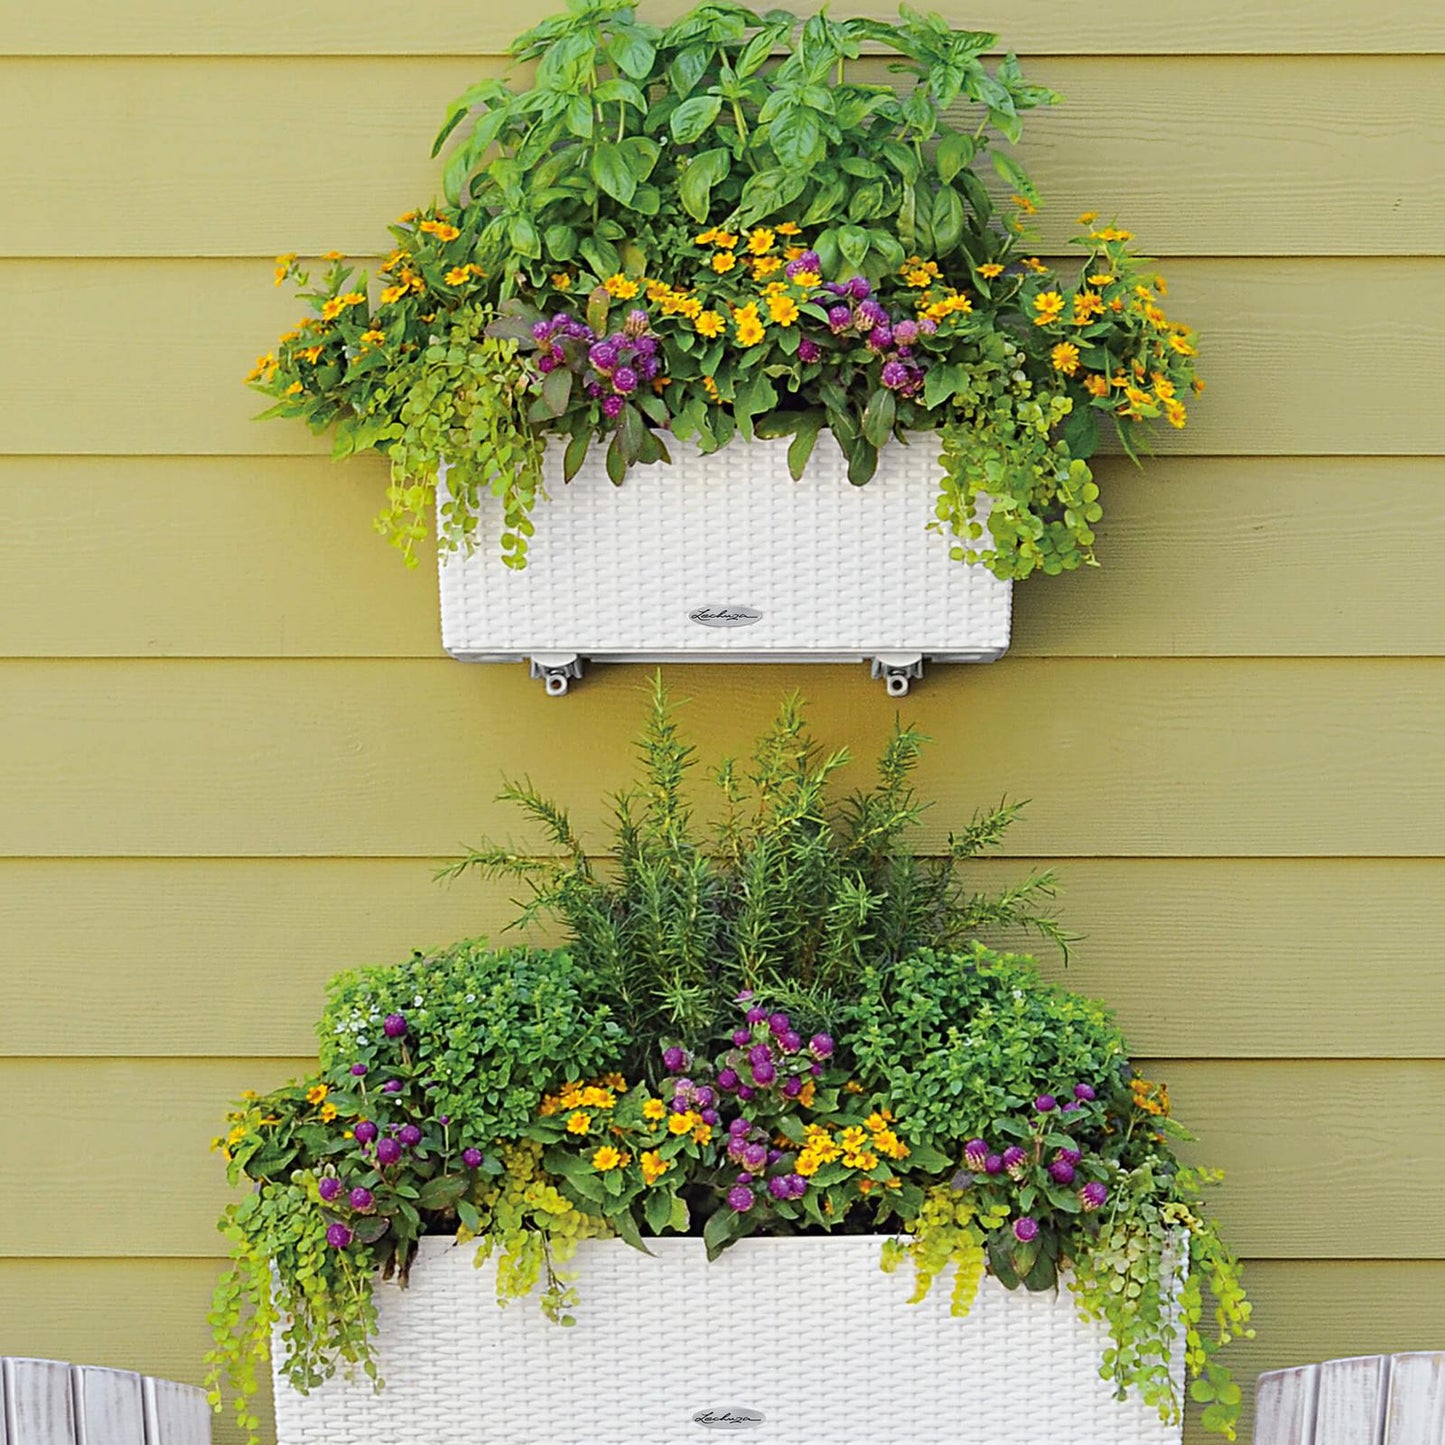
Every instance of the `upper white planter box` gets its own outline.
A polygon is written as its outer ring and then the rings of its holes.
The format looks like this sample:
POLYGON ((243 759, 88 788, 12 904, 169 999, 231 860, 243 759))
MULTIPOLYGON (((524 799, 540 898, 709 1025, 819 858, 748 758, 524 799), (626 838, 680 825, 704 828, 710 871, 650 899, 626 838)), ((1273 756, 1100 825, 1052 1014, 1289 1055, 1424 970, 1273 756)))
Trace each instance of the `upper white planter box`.
POLYGON ((987 1277, 967 1318, 949 1315, 950 1274, 920 1306, 907 1303, 914 1284, 910 1262, 890 1277, 879 1270, 879 1237, 841 1236, 744 1239, 709 1265, 700 1239, 652 1240, 650 1259, 618 1241, 585 1241, 572 1264, 581 1298, 573 1329, 549 1324, 532 1298, 497 1308, 494 1265, 474 1269, 475 1246, 424 1238, 408 1290, 378 1283, 378 1356, 385 1390, 336 1378, 304 1398, 276 1379, 277 1445, 677 1445, 737 1434, 750 1445, 1176 1445, 1182 1434, 1136 1397, 1118 1401, 1098 1372, 1107 1337, 1101 1325, 1080 1320, 1070 1293, 1012 1293, 987 1277))
POLYGON ((500 511, 487 510, 480 523, 476 553, 444 554, 440 569, 443 644, 454 657, 470 661, 529 661, 552 694, 564 693, 583 661, 871 662, 894 696, 904 693, 924 661, 992 662, 1009 646, 1011 586, 983 568, 949 560, 949 539, 928 531, 940 476, 937 438, 924 433, 907 446, 892 441, 882 452, 876 476, 865 487, 848 484, 844 458, 829 434, 823 433, 802 482, 793 482, 786 466, 787 440, 733 443, 710 456, 671 440, 673 463, 635 468, 619 488, 609 483, 599 444, 571 484, 561 482, 561 446, 549 446, 545 465, 550 502, 539 503, 527 568, 517 572, 502 565, 496 553, 500 511))

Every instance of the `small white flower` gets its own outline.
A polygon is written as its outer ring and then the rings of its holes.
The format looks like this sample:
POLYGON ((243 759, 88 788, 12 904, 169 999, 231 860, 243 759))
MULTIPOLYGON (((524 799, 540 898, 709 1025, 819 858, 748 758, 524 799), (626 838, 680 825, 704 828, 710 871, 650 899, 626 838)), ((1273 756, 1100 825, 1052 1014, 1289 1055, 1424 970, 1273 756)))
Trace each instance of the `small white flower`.
POLYGON ((370 1041, 364 1036, 358 1036, 356 1041, 359 1045, 366 1046, 370 1041))
POLYGON ((477 997, 473 994, 467 994, 464 999, 468 1003, 474 1003, 477 997))

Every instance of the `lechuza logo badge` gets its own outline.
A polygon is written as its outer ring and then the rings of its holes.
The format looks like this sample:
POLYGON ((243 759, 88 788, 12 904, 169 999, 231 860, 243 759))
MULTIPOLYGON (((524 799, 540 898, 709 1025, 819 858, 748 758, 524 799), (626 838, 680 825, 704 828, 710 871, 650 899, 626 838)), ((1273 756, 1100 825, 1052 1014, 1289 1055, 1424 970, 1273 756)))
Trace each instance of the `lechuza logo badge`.
POLYGON ((694 609, 688 613, 690 619, 697 624, 710 627, 731 628, 751 625, 759 621, 763 614, 752 607, 736 605, 706 605, 694 609))
POLYGON ((698 1411, 692 1418, 695 1423, 705 1428, 721 1430, 744 1430, 763 1424, 765 1417, 760 1411, 737 1407, 724 1408, 698 1411))

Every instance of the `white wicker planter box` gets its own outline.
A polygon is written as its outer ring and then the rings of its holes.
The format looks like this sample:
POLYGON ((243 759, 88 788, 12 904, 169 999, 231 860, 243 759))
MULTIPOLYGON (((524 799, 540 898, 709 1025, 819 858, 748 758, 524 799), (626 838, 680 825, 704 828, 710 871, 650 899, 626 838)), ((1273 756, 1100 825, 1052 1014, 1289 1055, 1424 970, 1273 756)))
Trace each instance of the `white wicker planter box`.
POLYGON ((982 568, 949 560, 949 540, 928 531, 940 476, 937 439, 931 433, 883 448, 876 476, 862 488, 848 484, 843 456, 829 435, 823 434, 802 482, 790 479, 784 441, 736 442, 709 456, 682 442, 671 442, 674 463, 636 468, 619 488, 605 477, 602 446, 594 445, 580 474, 569 485, 561 482, 561 446, 549 446, 546 467, 550 502, 539 502, 528 567, 518 572, 502 566, 495 550, 501 505, 488 497, 475 555, 445 554, 440 570, 443 644, 454 657, 471 661, 531 660, 554 694, 564 692, 580 661, 871 662, 895 695, 904 692, 923 661, 994 661, 1009 645, 1011 586, 982 568))
POLYGON ((616 1241, 585 1242, 573 1262, 582 1299, 574 1329, 551 1325, 530 1298, 498 1309, 492 1268, 473 1269, 474 1248, 426 1238, 407 1289, 379 1285, 381 1392, 336 1378, 304 1398, 276 1380, 277 1445, 673 1445, 738 1429, 748 1441, 819 1445, 1177 1445, 1181 1433, 1136 1399, 1117 1402, 1098 1373, 1103 1329, 1078 1320, 1070 1295, 1012 1293, 986 1278, 972 1312, 962 1321, 948 1314, 948 1279, 921 1305, 910 1305, 912 1266, 883 1275, 876 1236, 743 1240, 710 1265, 697 1239, 652 1240, 653 1260, 616 1241), (705 1423, 708 1416, 761 1417, 753 1424, 705 1423))

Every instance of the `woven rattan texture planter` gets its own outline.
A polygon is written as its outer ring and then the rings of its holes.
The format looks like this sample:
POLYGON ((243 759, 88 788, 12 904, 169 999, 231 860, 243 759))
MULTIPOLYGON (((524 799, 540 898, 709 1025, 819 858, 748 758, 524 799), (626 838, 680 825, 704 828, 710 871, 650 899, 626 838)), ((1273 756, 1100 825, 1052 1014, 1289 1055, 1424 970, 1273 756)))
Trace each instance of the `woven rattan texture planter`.
POLYGON ((548 1324, 532 1299, 497 1308, 492 1267, 473 1269, 474 1248, 426 1238, 408 1290, 379 1285, 381 1393, 336 1379, 304 1399, 276 1381, 278 1445, 670 1445, 732 1433, 695 1416, 762 1416, 736 1433, 749 1442, 802 1445, 1175 1445, 1181 1437, 1138 1400, 1116 1401, 1097 1373, 1105 1335, 1077 1318, 1070 1295, 1011 1293, 987 1278, 967 1319, 949 1316, 947 1279, 922 1305, 910 1305, 912 1268, 882 1274, 877 1237, 839 1237, 745 1240, 708 1265, 700 1240, 655 1240, 653 1260, 616 1241, 585 1242, 572 1263, 582 1298, 574 1329, 548 1324))
POLYGON ((737 442, 709 456, 673 441, 673 463, 636 468, 619 488, 608 482, 599 445, 570 485, 561 481, 561 447, 549 446, 546 473, 551 502, 538 504, 529 567, 517 572, 502 566, 490 541, 500 529, 500 515, 483 515, 476 554, 444 554, 440 570, 443 646, 458 659, 481 661, 571 657, 601 661, 712 661, 837 662, 894 658, 990 662, 1008 648, 1011 586, 983 569, 950 560, 948 541, 928 530, 940 477, 937 439, 930 434, 884 447, 875 479, 860 488, 847 483, 843 454, 825 433, 800 483, 787 470, 787 441, 737 442))

